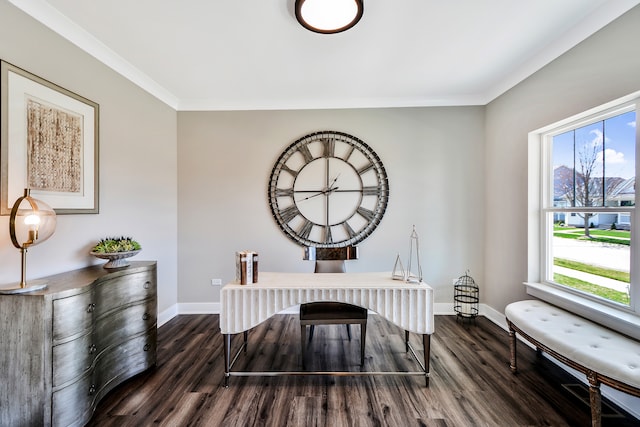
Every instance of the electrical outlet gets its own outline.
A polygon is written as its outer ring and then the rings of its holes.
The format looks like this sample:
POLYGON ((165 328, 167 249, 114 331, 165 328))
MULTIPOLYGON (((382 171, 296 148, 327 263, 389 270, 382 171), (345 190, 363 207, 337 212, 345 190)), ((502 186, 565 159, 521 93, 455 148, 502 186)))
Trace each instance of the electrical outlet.
POLYGON ((220 279, 211 279, 211 285, 214 286, 221 286, 222 284, 222 280, 220 279))

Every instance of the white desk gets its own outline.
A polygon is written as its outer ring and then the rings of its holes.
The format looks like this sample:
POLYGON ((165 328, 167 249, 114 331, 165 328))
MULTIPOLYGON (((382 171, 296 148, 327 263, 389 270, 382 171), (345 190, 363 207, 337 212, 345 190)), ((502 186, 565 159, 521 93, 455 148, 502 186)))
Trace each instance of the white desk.
POLYGON ((282 273, 260 272, 258 284, 244 285, 233 283, 225 285, 221 291, 220 329, 224 337, 225 369, 225 384, 228 385, 229 376, 276 375, 355 375, 369 374, 424 375, 428 386, 430 335, 434 332, 433 289, 425 283, 409 283, 391 279, 391 273, 282 273), (246 332, 279 312, 298 304, 317 301, 332 301, 348 303, 370 309, 405 330, 405 342, 407 349, 415 355, 409 344, 409 331, 423 335, 424 361, 423 370, 419 372, 282 372, 246 372, 230 371, 240 351, 231 362, 231 334, 245 333, 244 346, 246 350, 246 332))

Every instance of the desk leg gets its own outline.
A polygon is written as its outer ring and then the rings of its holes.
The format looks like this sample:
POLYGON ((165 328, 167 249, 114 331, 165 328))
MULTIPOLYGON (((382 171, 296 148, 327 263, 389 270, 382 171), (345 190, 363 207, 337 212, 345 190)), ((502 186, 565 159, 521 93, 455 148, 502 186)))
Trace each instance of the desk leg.
POLYGON ((429 378, 430 368, 430 335, 428 334, 423 334, 423 342, 424 356, 425 374, 426 382, 426 386, 429 387, 429 382, 430 376, 429 378))
POLYGON ((229 384, 230 370, 230 362, 231 340, 231 334, 223 334, 223 338, 224 356, 225 371, 224 388, 228 388, 229 384))

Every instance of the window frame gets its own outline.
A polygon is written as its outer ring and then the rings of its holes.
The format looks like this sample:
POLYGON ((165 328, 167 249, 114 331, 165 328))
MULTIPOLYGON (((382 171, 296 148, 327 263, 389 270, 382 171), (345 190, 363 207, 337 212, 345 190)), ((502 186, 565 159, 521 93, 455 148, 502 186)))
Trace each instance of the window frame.
MULTIPOLYGON (((553 205, 553 169, 551 142, 553 137, 568 131, 633 110, 636 112, 636 122, 640 114, 640 91, 529 133, 528 162, 529 167, 528 200, 528 265, 526 288, 528 294, 557 305, 577 314, 588 317, 615 330, 640 339, 640 213, 632 206, 558 207, 553 205), (550 255, 552 240, 548 228, 553 226, 553 212, 616 212, 627 213, 631 216, 630 287, 630 305, 626 306, 578 291, 546 279, 553 268, 553 260, 550 255)), ((640 188, 640 180, 637 172, 640 167, 640 130, 636 124, 636 175, 635 180, 636 188, 640 188)))

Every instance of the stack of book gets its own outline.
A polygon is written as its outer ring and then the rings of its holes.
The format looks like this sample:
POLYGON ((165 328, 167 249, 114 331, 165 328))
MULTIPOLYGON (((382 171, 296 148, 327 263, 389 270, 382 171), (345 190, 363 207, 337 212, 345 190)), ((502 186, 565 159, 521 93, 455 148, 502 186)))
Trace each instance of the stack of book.
POLYGON ((242 285, 257 283, 258 281, 258 253, 253 251, 240 251, 236 253, 236 281, 242 285))

